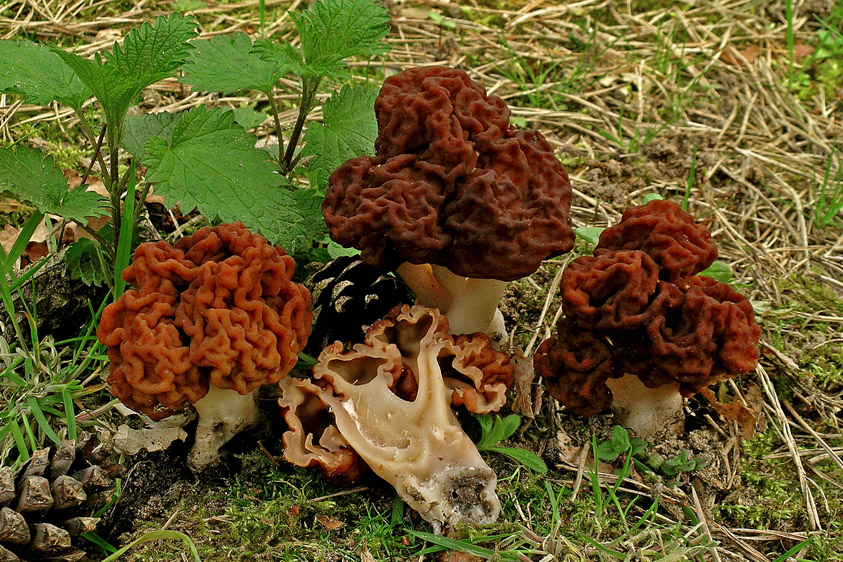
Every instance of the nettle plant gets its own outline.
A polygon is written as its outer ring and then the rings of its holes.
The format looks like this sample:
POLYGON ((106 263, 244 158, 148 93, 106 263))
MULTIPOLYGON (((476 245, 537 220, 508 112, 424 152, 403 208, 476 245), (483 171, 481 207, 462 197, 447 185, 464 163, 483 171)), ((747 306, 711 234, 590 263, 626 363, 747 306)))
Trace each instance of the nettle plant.
POLYGON ((329 241, 319 208, 330 172, 347 159, 372 152, 377 130, 373 107, 376 89, 348 74, 346 60, 351 57, 369 58, 386 53, 390 19, 385 9, 372 0, 323 0, 306 11, 289 13, 298 31, 298 43, 261 40, 254 43, 243 33, 199 41, 196 21, 175 13, 134 29, 110 51, 89 60, 54 46, 48 47, 25 40, 0 40, 0 92, 21 95, 27 103, 46 105, 54 102, 71 107, 85 136, 95 151, 92 166, 83 173, 85 180, 97 164, 108 198, 82 188, 72 189, 52 158, 19 142, 0 150, 0 190, 36 206, 38 214, 54 215, 88 230, 95 241, 85 240, 69 249, 68 263, 88 264, 87 279, 94 278, 91 265, 106 264, 103 280, 119 292, 121 266, 128 260, 133 232, 151 186, 169 208, 178 205, 184 211, 195 209, 210 220, 240 221, 291 253, 312 254, 314 247, 326 255, 329 241), (183 112, 128 115, 143 89, 174 75, 183 68, 182 82, 198 90, 227 94, 240 91, 260 91, 268 101, 279 146, 266 150, 256 147, 257 139, 238 122, 240 114, 226 107, 197 106, 183 112), (275 96, 281 80, 292 75, 298 79, 301 93, 296 121, 289 134, 282 128, 275 96), (324 101, 322 122, 304 126, 321 86, 346 82, 324 101), (97 232, 88 227, 88 218, 110 215, 110 224, 97 232), (147 169, 135 188, 135 169, 147 169))

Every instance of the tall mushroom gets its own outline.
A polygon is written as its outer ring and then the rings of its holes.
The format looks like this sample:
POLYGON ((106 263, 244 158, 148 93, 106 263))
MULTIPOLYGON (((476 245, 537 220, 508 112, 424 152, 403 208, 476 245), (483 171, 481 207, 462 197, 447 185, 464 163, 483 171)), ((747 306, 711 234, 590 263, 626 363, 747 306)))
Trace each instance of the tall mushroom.
POLYGON ((241 223, 233 223, 202 229, 172 246, 165 242, 140 244, 131 264, 123 273, 123 278, 134 287, 105 309, 96 333, 101 343, 107 346, 111 364, 108 382, 113 393, 130 408, 156 420, 172 415, 191 402, 199 415, 196 440, 188 460, 197 471, 218 459, 218 449, 240 431, 258 423, 258 412, 253 393, 261 385, 277 382, 296 365, 297 355, 306 342, 311 326, 310 295, 305 288, 291 281, 295 263, 279 246, 271 246, 263 237, 250 233, 241 223))
POLYGON ((499 97, 489 96, 462 71, 444 67, 422 67, 408 70, 386 79, 375 104, 379 130, 374 157, 365 156, 348 160, 331 175, 322 210, 332 239, 343 246, 361 249, 363 262, 382 267, 395 267, 424 305, 437 307, 447 314, 452 333, 488 332, 506 283, 533 273, 544 259, 568 252, 574 244, 570 213, 572 191, 566 173, 543 136, 537 131, 516 129, 509 123, 510 111, 499 97))
POLYGON ((447 334, 448 322, 437 309, 404 305, 370 327, 363 342, 348 349, 338 342, 324 349, 313 371, 313 380, 288 378, 279 382, 283 392, 280 403, 290 430, 284 433, 285 459, 300 466, 319 466, 327 477, 342 484, 354 483, 366 470, 366 466, 394 486, 400 497, 430 522, 437 533, 446 532, 458 523, 488 524, 494 522, 501 508, 495 492, 496 478, 458 422, 450 406, 463 406, 475 413, 485 413, 499 409, 505 401, 505 393, 513 381, 513 368, 506 354, 494 350, 488 337, 481 333, 454 337, 447 334))
POLYGON ((574 259, 564 271, 561 285, 564 315, 557 325, 557 336, 542 343, 534 358, 536 372, 546 379, 550 393, 577 414, 593 415, 610 405, 621 423, 643 437, 653 437, 680 417, 683 396, 690 396, 716 381, 753 370, 759 356, 758 345, 760 334, 749 301, 726 284, 697 274, 712 264, 717 255, 710 233, 672 201, 656 201, 627 210, 618 224, 605 230, 593 255, 574 259))

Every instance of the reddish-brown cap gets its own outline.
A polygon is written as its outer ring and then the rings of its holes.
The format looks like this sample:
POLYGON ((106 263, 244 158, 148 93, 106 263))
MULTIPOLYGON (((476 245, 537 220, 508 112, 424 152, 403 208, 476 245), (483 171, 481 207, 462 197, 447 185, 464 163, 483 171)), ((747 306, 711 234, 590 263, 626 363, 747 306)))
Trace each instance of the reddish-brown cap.
POLYGON ((365 156, 347 161, 332 174, 322 209, 331 237, 340 244, 360 248, 364 262, 379 266, 394 266, 404 261, 442 265, 461 276, 513 280, 535 272, 542 260, 568 251, 574 243, 570 217, 571 189, 566 172, 555 157, 551 145, 536 131, 519 131, 509 126, 509 111, 501 99, 488 95, 463 72, 442 66, 411 69, 387 79, 376 102, 379 132, 376 157, 365 156))
POLYGON ((654 200, 643 205, 628 208, 623 214, 621 221, 617 224, 604 230, 601 235, 595 251, 596 256, 607 250, 641 250, 648 254, 661 268, 660 278, 678 285, 683 283, 681 279, 689 277, 708 268, 717 259, 717 249, 709 231, 703 226, 695 222, 692 216, 683 210, 677 203, 666 200, 654 200))
POLYGON ((609 343, 594 331, 577 328, 573 322, 563 318, 557 325, 557 336, 544 341, 538 348, 534 357, 535 370, 544 380, 549 393, 574 413, 587 416, 593 416, 609 406, 613 399, 612 392, 605 382, 615 374, 609 343))
POLYGON ((111 364, 108 381, 114 394, 131 408, 159 419, 178 411, 187 402, 194 402, 206 394, 210 384, 244 393, 266 383, 276 382, 293 367, 310 331, 311 318, 309 292, 291 281, 295 262, 279 247, 269 245, 263 237, 252 234, 240 223, 200 229, 194 236, 183 239, 174 248, 165 243, 144 243, 136 250, 133 262, 123 273, 123 278, 134 286, 104 311, 97 333, 99 340, 108 347, 111 364))

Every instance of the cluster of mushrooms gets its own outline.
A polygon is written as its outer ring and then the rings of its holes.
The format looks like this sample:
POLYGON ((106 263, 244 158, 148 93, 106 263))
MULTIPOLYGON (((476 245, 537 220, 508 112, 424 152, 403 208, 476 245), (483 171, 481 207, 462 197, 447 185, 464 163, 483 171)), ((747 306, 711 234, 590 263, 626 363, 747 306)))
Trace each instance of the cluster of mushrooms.
MULTIPOLYGON (((349 485, 372 473, 391 483, 401 497, 441 534, 460 522, 491 524, 500 512, 495 475, 459 425, 454 407, 481 414, 499 410, 513 381, 513 363, 494 344, 504 327, 497 305, 508 282, 533 274, 544 260, 570 251, 574 242, 570 213, 572 190, 566 173, 540 132, 511 127, 509 108, 460 71, 441 66, 407 70, 386 80, 375 105, 379 131, 375 155, 349 159, 334 172, 321 209, 334 242, 360 250, 363 264, 397 272, 415 296, 415 303, 396 306, 357 337, 331 343, 323 326, 313 338, 320 357, 310 377, 288 376, 312 331, 312 309, 326 306, 318 283, 313 294, 293 280, 294 261, 281 249, 236 223, 204 228, 173 246, 162 242, 141 244, 123 276, 132 287, 104 312, 97 334, 112 360, 108 381, 114 394, 132 409, 159 420, 193 404, 199 419, 189 463, 197 471, 217 461, 222 444, 260 420, 253 393, 264 384, 279 384, 281 413, 289 429, 283 434, 284 458, 300 466, 316 466, 335 483, 349 485)), ((575 413, 591 416, 613 406, 625 424, 644 436, 677 415, 682 399, 717 381, 755 368, 759 332, 748 301, 727 285, 699 275, 718 255, 709 232, 673 203, 656 201, 626 211, 620 223, 604 232, 593 255, 574 259, 563 274, 564 317, 557 326, 557 335, 540 345, 534 361, 551 394, 575 413), (645 413, 660 412, 654 423, 645 413)))

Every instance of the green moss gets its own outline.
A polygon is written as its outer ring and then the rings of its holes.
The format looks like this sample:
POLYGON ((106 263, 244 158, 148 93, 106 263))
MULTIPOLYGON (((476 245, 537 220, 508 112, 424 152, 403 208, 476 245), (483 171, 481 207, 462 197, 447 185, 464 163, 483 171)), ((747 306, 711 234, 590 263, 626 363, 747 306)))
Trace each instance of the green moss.
MULTIPOLYGON (((797 475, 790 458, 764 458, 770 454, 783 448, 776 430, 770 429, 743 443, 744 453, 740 474, 747 491, 736 499, 718 503, 712 511, 716 519, 730 526, 774 529, 786 531, 804 531, 808 529, 808 518, 797 475)), ((813 478, 812 489, 815 495, 820 494, 825 500, 816 503, 826 532, 815 537, 809 558, 818 561, 843 561, 843 535, 839 532, 843 526, 843 506, 838 490, 821 478, 813 478)), ((838 480, 843 476, 829 460, 812 464, 814 468, 838 480)))

